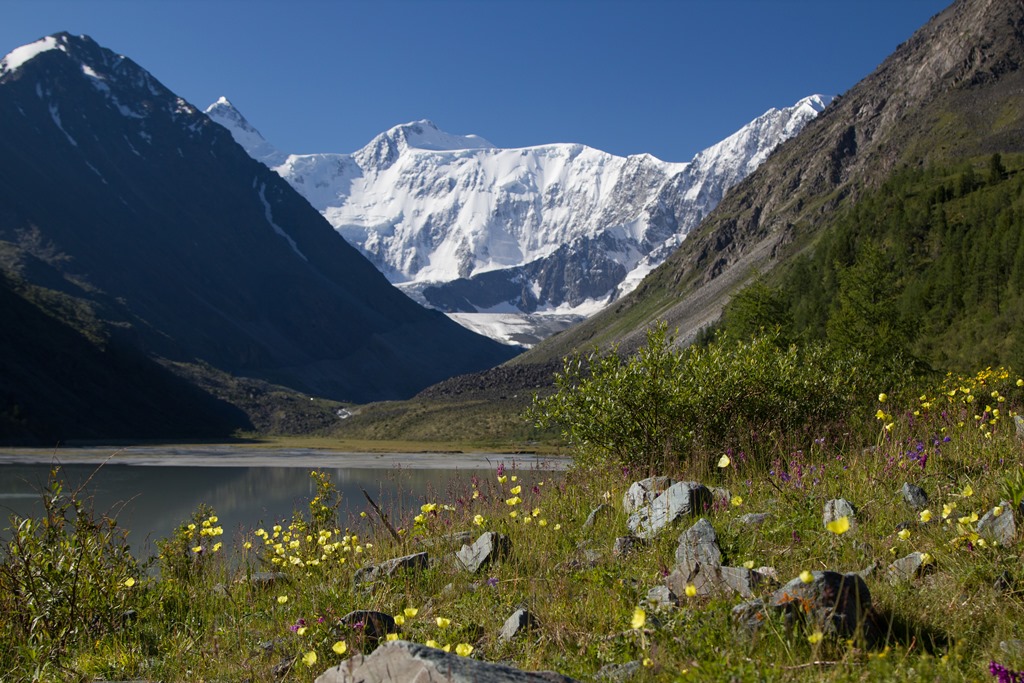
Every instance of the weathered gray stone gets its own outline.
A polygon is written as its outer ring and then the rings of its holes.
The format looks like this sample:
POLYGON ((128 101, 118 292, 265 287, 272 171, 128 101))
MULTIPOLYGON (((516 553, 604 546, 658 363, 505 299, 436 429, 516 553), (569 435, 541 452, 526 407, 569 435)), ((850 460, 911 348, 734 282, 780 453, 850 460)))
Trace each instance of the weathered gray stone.
POLYGON ((372 565, 360 568, 354 575, 354 582, 358 584, 372 582, 385 577, 390 577, 402 570, 426 570, 429 565, 429 558, 427 552, 423 552, 391 559, 377 565, 372 565))
POLYGON ((368 640, 381 640, 389 633, 397 633, 397 625, 391 615, 381 612, 366 610, 355 610, 343 616, 340 620, 340 624, 361 632, 368 640))
POLYGON ((649 590, 645 598, 645 602, 656 607, 676 607, 680 605, 679 597, 666 585, 659 585, 649 590))
POLYGON ((671 478, 664 476, 654 476, 633 483, 627 490, 623 498, 623 509, 626 514, 630 514, 641 507, 650 503, 665 490, 675 483, 671 478))
POLYGON ((755 635, 766 619, 767 609, 763 599, 756 599, 751 601, 746 602, 736 605, 731 611, 731 616, 737 627, 751 636, 755 635))
POLYGON ((676 563, 690 568, 697 563, 708 566, 720 566, 723 561, 715 530, 707 519, 701 518, 692 527, 680 535, 679 542, 675 555, 676 563))
POLYGON ((582 528, 586 530, 593 528, 595 525, 599 515, 610 513, 612 508, 609 504, 602 503, 592 510, 585 521, 582 528))
POLYGON ((669 487, 652 501, 636 510, 628 519, 627 526, 632 534, 644 538, 651 538, 657 535, 661 530, 685 516, 699 514, 710 508, 712 504, 711 492, 701 484, 694 482, 679 482, 669 487))
POLYGON ((847 517, 852 530, 856 523, 856 509, 850 502, 845 499, 841 498, 827 501, 824 508, 823 519, 823 526, 827 526, 830 523, 843 517, 847 517))
POLYGON ((647 540, 634 536, 626 536, 616 538, 613 545, 612 553, 616 556, 623 556, 629 554, 634 551, 647 545, 647 540))
POLYGON ((634 661, 621 664, 609 664, 602 666, 595 675, 596 680, 619 682, 627 680, 639 672, 642 666, 642 661, 634 661))
POLYGON ((979 521, 976 529, 978 534, 1001 545, 1010 545, 1016 540, 1017 530, 1011 503, 1003 500, 999 505, 1000 514, 996 515, 996 509, 989 510, 979 521))
POLYGON ((787 611, 791 617, 806 616, 824 630, 848 637, 855 635, 860 628, 867 628, 866 618, 871 608, 870 592, 862 577, 856 574, 842 574, 831 571, 814 571, 810 582, 806 583, 798 576, 773 593, 768 603, 770 607, 787 611))
POLYGON ((475 572, 484 566, 508 555, 511 549, 511 542, 507 536, 493 532, 485 532, 471 545, 464 545, 460 551, 456 554, 458 559, 468 572, 475 572))
POLYGON ((761 526, 769 516, 769 513, 749 513, 740 517, 738 520, 741 524, 748 526, 757 527, 761 526))
POLYGON ((469 531, 461 531, 439 536, 421 537, 416 537, 416 542, 423 547, 432 548, 455 548, 471 542, 473 532, 469 531))
POLYGON ((921 487, 905 482, 901 490, 903 499, 907 504, 916 509, 925 509, 928 505, 928 497, 926 493, 921 487))
POLYGON ((926 554, 919 552, 914 552, 906 556, 895 561, 888 566, 886 573, 887 578, 890 583, 897 583, 903 581, 909 581, 919 577, 928 571, 930 567, 934 567, 932 562, 925 562, 926 554))
POLYGON ((666 579, 666 585, 673 594, 684 595, 688 585, 692 585, 696 591, 696 595, 702 597, 720 594, 737 594, 745 598, 751 598, 762 588, 775 582, 760 572, 742 567, 731 567, 696 563, 688 567, 682 564, 676 566, 666 579))
POLYGON ((535 616, 525 608, 520 608, 513 613, 504 623, 498 635, 499 641, 509 641, 524 630, 538 628, 538 622, 535 616))
POLYGON ((327 670, 316 679, 316 683, 355 683, 360 682, 391 683, 573 683, 573 679, 558 673, 549 671, 529 672, 504 665, 480 661, 416 643, 399 640, 383 643, 369 655, 356 655, 327 670))

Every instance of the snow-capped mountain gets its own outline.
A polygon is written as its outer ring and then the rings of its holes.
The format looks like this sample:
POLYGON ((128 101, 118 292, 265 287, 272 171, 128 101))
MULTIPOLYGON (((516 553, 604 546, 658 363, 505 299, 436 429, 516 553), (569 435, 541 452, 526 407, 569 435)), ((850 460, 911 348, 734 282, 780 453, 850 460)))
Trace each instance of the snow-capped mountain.
POLYGON ((665 162, 646 154, 621 157, 579 144, 552 144, 516 149, 499 149, 480 137, 451 135, 426 120, 393 127, 353 154, 288 155, 277 151, 223 98, 206 110, 209 117, 228 128, 243 147, 286 179, 393 282, 415 298, 452 315, 463 324, 505 340, 528 344, 597 310, 628 291, 664 259, 718 202, 726 191, 759 165, 778 144, 798 133, 831 99, 817 94, 784 109, 771 109, 725 140, 705 150, 686 163, 665 162), (515 330, 504 324, 511 314, 515 330))

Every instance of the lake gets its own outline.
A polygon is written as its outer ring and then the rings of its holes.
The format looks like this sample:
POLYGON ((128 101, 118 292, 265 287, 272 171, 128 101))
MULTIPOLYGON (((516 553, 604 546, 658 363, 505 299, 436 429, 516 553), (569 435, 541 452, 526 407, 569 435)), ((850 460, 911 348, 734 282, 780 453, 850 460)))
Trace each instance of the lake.
POLYGON ((342 527, 363 528, 375 521, 362 491, 366 491, 397 525, 417 514, 424 501, 449 502, 470 491, 473 476, 485 483, 494 479, 498 464, 521 471, 536 470, 538 477, 566 468, 567 460, 558 458, 540 459, 528 455, 476 454, 381 454, 328 452, 309 449, 270 450, 223 446, 166 448, 84 449, 0 451, 0 537, 7 538, 8 516, 38 514, 42 509, 38 493, 45 486, 53 463, 60 465, 66 492, 88 480, 85 489, 96 511, 116 516, 119 526, 128 529, 133 553, 142 558, 155 553, 154 540, 165 538, 203 503, 214 507, 227 536, 233 539, 289 517, 295 509, 305 510, 316 489, 308 473, 315 468, 328 474, 343 496, 338 520, 342 527), (359 518, 363 510, 371 517, 359 518))

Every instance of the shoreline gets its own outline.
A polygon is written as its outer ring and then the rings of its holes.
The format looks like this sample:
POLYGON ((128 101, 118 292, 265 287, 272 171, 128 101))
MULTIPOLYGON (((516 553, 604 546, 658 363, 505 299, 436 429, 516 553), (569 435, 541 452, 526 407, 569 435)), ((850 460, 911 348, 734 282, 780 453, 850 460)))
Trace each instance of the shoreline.
POLYGON ((567 469, 572 459, 567 457, 530 454, 427 452, 413 453, 388 453, 333 451, 310 448, 280 448, 271 450, 241 446, 211 445, 207 446, 132 446, 120 448, 103 448, 95 447, 44 449, 19 448, 7 449, 0 448, 0 465, 116 465, 175 467, 268 467, 382 469, 489 469, 503 463, 510 468, 559 471, 567 469))

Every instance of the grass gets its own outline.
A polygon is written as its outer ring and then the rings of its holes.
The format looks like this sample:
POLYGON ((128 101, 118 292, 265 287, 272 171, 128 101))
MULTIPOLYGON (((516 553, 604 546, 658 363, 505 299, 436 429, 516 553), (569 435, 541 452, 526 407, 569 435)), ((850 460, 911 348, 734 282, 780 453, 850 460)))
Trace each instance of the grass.
POLYGON ((400 638, 446 646, 472 645, 472 658, 511 662, 524 669, 552 669, 588 681, 605 665, 647 661, 631 680, 842 681, 884 680, 973 681, 990 679, 989 662, 1024 670, 1024 656, 1001 651, 1000 642, 1015 639, 1024 620, 1024 575, 1019 542, 1000 548, 975 535, 973 514, 980 516, 1004 499, 1022 468, 1022 447, 1010 418, 1024 391, 995 372, 943 382, 907 405, 893 406, 894 399, 861 407, 867 416, 881 413, 869 431, 828 442, 809 437, 805 449, 732 454, 727 466, 715 467, 715 456, 677 464, 664 474, 729 489, 733 501, 703 512, 718 534, 726 565, 774 566, 782 583, 807 570, 861 571, 875 563, 881 568, 866 580, 888 641, 873 645, 832 635, 811 643, 812 630, 769 621, 753 639, 736 630, 730 613, 740 597, 682 598, 680 607, 656 608, 644 599, 672 568, 678 534, 696 520, 686 520, 626 557, 612 556, 614 539, 627 533, 621 498, 631 482, 645 475, 615 467, 555 475, 505 471, 427 502, 416 518, 392 519, 400 537, 392 538, 370 509, 344 526, 336 520, 331 482, 315 475, 310 504, 276 527, 220 532, 214 509, 197 510, 164 545, 157 566, 147 568, 103 547, 117 547, 117 528, 104 525, 102 515, 64 515, 70 492, 46 493, 55 512, 50 525, 17 526, 21 547, 6 547, 0 568, 0 666, 12 680, 91 680, 96 679, 308 681, 355 652, 374 648, 363 631, 339 624, 342 615, 361 608, 403 616, 400 638), (511 538, 512 554, 472 575, 457 567, 441 540, 455 531, 497 531, 511 538), (432 558, 430 569, 400 573, 365 590, 352 588, 357 568, 424 549, 432 558), (915 580, 889 583, 884 566, 914 550, 934 557, 934 570, 915 580), (823 504, 834 497, 846 497, 858 508, 855 527, 839 536, 822 527, 823 504), (496 639, 503 622, 521 604, 535 612, 541 626, 507 643, 496 639), (903 482, 917 483, 929 493, 930 522, 899 498, 903 482), (611 506, 592 529, 584 529, 584 519, 602 502, 611 506), (762 527, 751 527, 740 520, 748 512, 770 513, 762 527), (284 576, 270 585, 253 578, 256 572, 278 570, 284 576), (646 610, 642 628, 632 627, 637 606, 646 610), (89 567, 68 560, 94 556, 89 567), (34 626, 40 619, 53 625, 48 632, 34 626), (909 536, 896 531, 908 522, 909 536))

